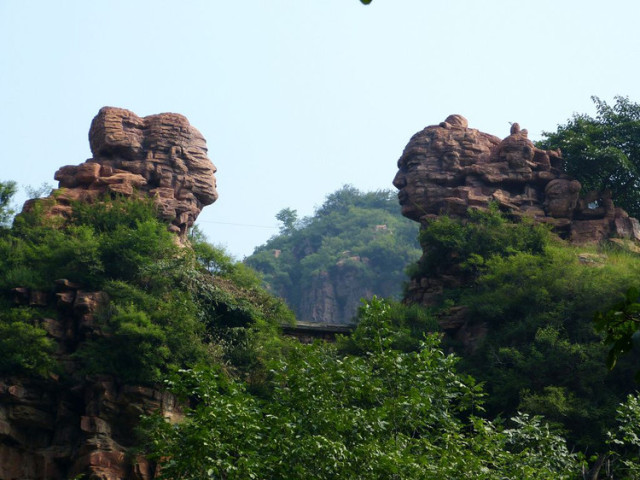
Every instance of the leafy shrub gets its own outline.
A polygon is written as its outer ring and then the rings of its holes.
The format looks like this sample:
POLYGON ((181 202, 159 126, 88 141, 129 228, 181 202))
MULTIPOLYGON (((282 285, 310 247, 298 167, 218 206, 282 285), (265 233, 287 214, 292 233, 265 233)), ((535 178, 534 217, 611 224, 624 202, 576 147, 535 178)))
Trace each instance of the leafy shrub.
POLYGON ((28 374, 43 376, 55 370, 55 362, 52 356, 54 349, 53 341, 46 336, 46 331, 38 326, 38 313, 33 309, 22 307, 9 308, 7 305, 0 309, 0 358, 0 373, 5 375, 28 374))
POLYGON ((525 218, 515 222, 509 221, 493 203, 488 211, 469 210, 468 217, 464 222, 445 216, 437 218, 420 231, 420 242, 425 253, 420 261, 418 269, 412 272, 416 276, 433 273, 446 269, 451 270, 454 264, 464 273, 477 273, 492 256, 507 256, 520 252, 535 254, 542 253, 549 239, 549 231, 543 226, 534 224, 525 218))

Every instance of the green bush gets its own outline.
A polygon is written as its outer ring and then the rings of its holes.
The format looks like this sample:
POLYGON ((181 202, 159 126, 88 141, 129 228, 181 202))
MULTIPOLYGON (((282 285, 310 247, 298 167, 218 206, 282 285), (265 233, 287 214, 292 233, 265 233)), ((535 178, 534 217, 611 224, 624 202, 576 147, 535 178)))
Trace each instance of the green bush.
POLYGON ((0 374, 7 375, 29 374, 33 375, 44 376, 56 369, 54 360, 52 355, 55 350, 54 342, 46 336, 46 331, 38 325, 40 316, 34 309, 23 307, 10 307, 3 305, 0 309, 0 374))
POLYGON ((445 269, 449 271, 457 269, 462 273, 474 274, 480 271, 487 260, 494 256, 508 256, 520 252, 535 254, 542 253, 550 237, 548 229, 543 226, 535 224, 527 218, 520 219, 516 222, 510 221, 493 203, 488 211, 469 210, 468 217, 464 222, 445 216, 437 218, 420 231, 420 242, 425 253, 419 263, 419 268, 413 272, 415 276, 437 273, 445 269))

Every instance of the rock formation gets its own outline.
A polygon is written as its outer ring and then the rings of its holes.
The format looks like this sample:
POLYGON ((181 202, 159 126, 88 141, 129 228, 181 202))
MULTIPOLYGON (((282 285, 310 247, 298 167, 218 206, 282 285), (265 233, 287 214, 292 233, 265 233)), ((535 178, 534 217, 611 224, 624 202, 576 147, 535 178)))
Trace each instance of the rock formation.
POLYGON ((52 376, 48 378, 0 377, 0 479, 63 480, 81 475, 102 480, 148 480, 154 477, 153 466, 141 456, 131 456, 128 450, 135 442, 134 428, 138 423, 140 415, 159 411, 168 418, 176 420, 181 419, 181 413, 174 396, 162 390, 136 385, 124 384, 114 377, 105 375, 82 378, 72 374, 78 370, 73 353, 84 339, 102 334, 94 322, 95 311, 109 299, 104 292, 82 291, 79 286, 65 280, 58 280, 54 293, 17 288, 13 290, 15 303, 27 305, 43 315, 40 323, 57 345, 57 359, 66 371, 62 377, 52 376))
POLYGON ((311 324, 328 325, 352 325, 363 298, 370 299, 374 294, 371 287, 368 283, 361 266, 369 263, 368 259, 357 256, 352 256, 341 259, 328 271, 323 271, 313 275, 310 287, 302 291, 299 306, 296 312, 297 317, 311 324))
MULTIPOLYGON (((79 477, 106 480, 148 480, 154 477, 153 466, 143 458, 131 454, 130 447, 136 443, 134 431, 141 414, 159 412, 169 419, 180 419, 181 413, 174 397, 163 390, 139 385, 127 385, 114 376, 82 376, 75 355, 84 340, 105 335, 94 321, 96 311, 110 301, 105 292, 85 290, 80 286, 61 278, 52 291, 35 291, 19 287, 13 289, 14 303, 31 307, 34 313, 33 321, 44 328, 57 347, 56 358, 65 371, 60 377, 53 375, 48 378, 0 377, 0 479, 60 480, 79 477)), ((89 138, 93 157, 80 165, 62 167, 54 174, 60 185, 44 203, 46 215, 67 218, 72 214, 73 201, 93 202, 109 194, 150 196, 155 199, 162 216, 170 222, 170 229, 183 237, 204 206, 217 200, 215 168, 207 156, 206 144, 202 135, 181 115, 168 113, 140 118, 128 110, 106 107, 101 109, 91 124, 89 138)), ((32 209, 35 201, 28 201, 23 209, 32 209)))
POLYGON ((398 195, 403 215, 416 221, 425 222, 442 214, 463 217, 469 208, 487 208, 490 202, 495 202, 502 209, 518 216, 529 216, 539 222, 550 224, 557 234, 575 243, 595 242, 614 236, 640 240, 640 223, 621 209, 614 206, 608 192, 590 192, 580 197, 581 183, 563 174, 561 152, 539 150, 527 137, 527 132, 516 123, 512 125, 510 135, 503 140, 469 127, 466 119, 459 115, 452 115, 438 125, 426 127, 411 138, 398 162, 399 171, 392 183, 400 190, 398 195))
MULTIPOLYGON (((89 136, 92 158, 77 166, 64 166, 56 172, 55 179, 59 181, 59 189, 50 196, 56 204, 49 210, 52 215, 70 216, 73 201, 93 201, 106 193, 130 196, 137 192, 152 196, 159 206, 162 216, 171 223, 171 229, 183 236, 194 223, 203 207, 214 202, 218 198, 214 173, 216 169, 207 156, 207 149, 204 137, 184 116, 172 113, 153 115, 142 118, 128 110, 104 106, 92 121, 89 136)), ((31 208, 28 201, 26 208, 31 208)))
MULTIPOLYGON (((398 196, 403 215, 424 225, 443 214, 464 219, 469 209, 487 209, 492 202, 513 217, 529 217, 538 222, 548 224, 559 236, 577 244, 593 243, 612 237, 640 240, 640 223, 620 208, 615 207, 608 192, 589 192, 581 196, 581 183, 563 173, 563 160, 560 151, 545 151, 538 148, 527 138, 527 131, 514 122, 509 135, 504 140, 468 127, 467 119, 459 115, 451 115, 441 124, 427 127, 412 137, 398 161, 399 170, 392 184, 400 190, 398 196)), ((427 305, 437 304, 444 290, 463 286, 466 280, 460 277, 459 272, 449 271, 411 279, 405 298, 406 302, 427 305)), ((464 345, 471 345, 486 333, 486 326, 474 324, 467 319, 465 307, 456 307, 440 317, 440 325, 464 345)))

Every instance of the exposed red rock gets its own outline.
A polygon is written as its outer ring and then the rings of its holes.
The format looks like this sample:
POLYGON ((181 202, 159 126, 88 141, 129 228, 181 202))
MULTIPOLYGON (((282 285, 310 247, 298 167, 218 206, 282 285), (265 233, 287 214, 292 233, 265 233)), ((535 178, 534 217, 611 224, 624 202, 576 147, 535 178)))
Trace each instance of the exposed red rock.
MULTIPOLYGON (((61 167, 55 174, 55 179, 59 181, 59 187, 49 198, 55 203, 49 210, 50 214, 68 217, 71 213, 71 203, 77 200, 92 201, 106 193, 133 195, 137 192, 152 196, 160 208, 162 216, 171 223, 171 229, 182 235, 192 226, 203 207, 212 203, 218 198, 215 176, 216 169, 207 156, 206 141, 200 132, 190 124, 184 116, 172 113, 165 113, 141 118, 129 110, 105 106, 92 121, 89 136, 92 158, 79 165, 61 167)), ((25 209, 30 208, 31 203, 27 202, 25 209)))
POLYGON ((493 201, 513 215, 529 216, 537 221, 550 224, 557 233, 575 243, 596 242, 609 237, 620 237, 640 240, 640 223, 621 209, 615 208, 608 192, 590 192, 580 198, 581 183, 563 174, 561 152, 539 150, 527 137, 527 131, 514 122, 510 135, 503 139, 469 128, 467 120, 459 115, 452 115, 439 125, 429 126, 412 137, 398 162, 399 170, 393 182, 399 190, 398 195, 403 215, 414 220, 424 222, 443 214, 464 217, 469 208, 485 209, 493 201))
MULTIPOLYGON (((81 376, 75 354, 84 340, 104 335, 95 319, 97 311, 110 301, 105 292, 84 290, 82 285, 60 278, 52 291, 38 291, 18 286, 12 290, 13 302, 34 308, 33 322, 44 329, 57 346, 55 356, 65 373, 59 377, 53 374, 50 378, 0 377, 0 479, 63 480, 79 476, 104 480, 148 480, 154 477, 154 467, 142 457, 132 456, 130 449, 135 443, 134 429, 141 415, 159 411, 168 418, 177 420, 182 416, 175 397, 162 389, 124 383, 115 376, 81 376)), ((206 144, 202 135, 181 115, 168 113, 141 118, 128 110, 104 107, 92 121, 89 137, 93 157, 81 165, 61 167, 55 174, 59 186, 44 203, 46 215, 69 218, 75 200, 93 202, 107 194, 151 196, 159 206, 162 216, 169 221, 171 230, 184 237, 203 207, 217 200, 215 168, 207 156, 206 144)), ((25 203, 25 211, 33 207, 34 201, 25 203)))
MULTIPOLYGON (((64 381, 55 376, 50 378, 0 377, 0 479, 63 480, 80 475, 103 480, 148 480, 154 477, 153 465, 141 457, 132 457, 128 450, 135 442, 134 429, 141 415, 160 411, 165 417, 178 421, 181 417, 181 412, 174 396, 159 388, 124 384, 111 376, 78 377, 76 364, 72 354, 85 338, 102 335, 101 331, 90 322, 96 311, 108 298, 104 292, 85 292, 64 279, 57 282, 56 296, 65 300, 58 304, 58 318, 35 319, 56 342, 58 349, 56 356, 67 371, 64 381)), ((15 300, 26 305, 37 292, 26 290, 15 300)))

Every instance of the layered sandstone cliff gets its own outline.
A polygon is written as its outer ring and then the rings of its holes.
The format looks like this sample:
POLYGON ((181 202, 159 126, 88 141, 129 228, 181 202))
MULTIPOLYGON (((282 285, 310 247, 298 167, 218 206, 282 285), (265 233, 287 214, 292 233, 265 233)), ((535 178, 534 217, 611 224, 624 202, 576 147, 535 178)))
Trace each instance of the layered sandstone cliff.
POLYGON ((513 215, 532 217, 535 221, 550 224, 555 232, 574 243, 590 243, 614 236, 640 240, 640 223, 620 208, 616 208, 607 192, 590 192, 580 196, 581 184, 563 173, 561 151, 541 151, 528 139, 527 131, 513 123, 510 135, 503 139, 469 128, 467 120, 459 115, 451 115, 441 124, 427 127, 413 136, 398 161, 399 170, 393 182, 399 190, 398 196, 404 216, 423 223, 442 214, 463 217, 469 208, 487 208, 490 202, 494 202, 513 215))
POLYGON ((154 477, 153 465, 130 450, 136 443, 135 429, 141 414, 160 412, 167 418, 177 421, 181 418, 181 412, 174 396, 158 388, 123 383, 117 377, 104 375, 87 377, 78 374, 78 366, 73 355, 84 340, 104 334, 95 322, 96 311, 110 301, 104 292, 84 291, 78 286, 61 278, 52 292, 15 288, 13 294, 15 305, 31 306, 35 319, 55 342, 57 349, 55 356, 64 371, 48 378, 30 377, 0 377, 0 479, 63 480, 83 475, 87 478, 106 480, 148 480, 154 477))

